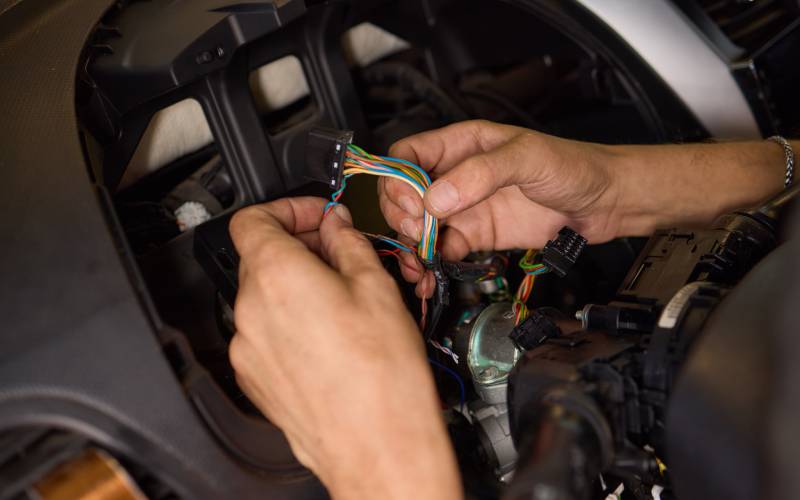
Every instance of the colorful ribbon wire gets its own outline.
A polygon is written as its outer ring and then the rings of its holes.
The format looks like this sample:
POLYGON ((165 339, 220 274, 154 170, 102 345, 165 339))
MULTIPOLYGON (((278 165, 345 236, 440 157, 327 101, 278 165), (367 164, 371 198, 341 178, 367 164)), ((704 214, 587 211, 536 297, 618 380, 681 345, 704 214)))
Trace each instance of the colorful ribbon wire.
MULTIPOLYGON (((347 185, 347 180, 354 175, 363 174, 397 179, 409 185, 422 197, 431 184, 431 180, 427 172, 418 166, 406 160, 383 156, 373 155, 354 145, 349 145, 346 152, 344 166, 342 183, 340 189, 333 193, 331 200, 325 207, 326 214, 337 204, 347 185)), ((425 210, 423 217, 423 236, 417 247, 417 253, 420 258, 426 261, 432 260, 435 254, 438 237, 438 221, 425 210)))

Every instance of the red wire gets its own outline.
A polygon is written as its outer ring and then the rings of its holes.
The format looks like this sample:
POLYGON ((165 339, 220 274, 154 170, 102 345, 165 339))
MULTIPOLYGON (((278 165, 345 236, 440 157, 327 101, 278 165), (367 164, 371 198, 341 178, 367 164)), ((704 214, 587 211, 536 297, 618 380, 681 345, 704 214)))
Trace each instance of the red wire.
MULTIPOLYGON (((377 252, 378 256, 383 257, 393 256, 402 264, 400 256, 402 250, 398 249, 392 250, 383 249, 379 249, 377 252)), ((427 301, 424 297, 421 300, 421 315, 419 323, 420 330, 424 331, 426 322, 427 310, 427 301)))

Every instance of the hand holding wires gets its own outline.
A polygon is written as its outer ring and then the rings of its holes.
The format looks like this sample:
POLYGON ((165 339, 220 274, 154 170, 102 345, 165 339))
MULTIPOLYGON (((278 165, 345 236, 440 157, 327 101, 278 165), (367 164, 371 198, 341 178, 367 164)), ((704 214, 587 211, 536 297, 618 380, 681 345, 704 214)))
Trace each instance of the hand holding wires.
MULTIPOLYGON (((394 256, 400 263, 400 254, 404 252, 412 254, 417 258, 417 253, 411 248, 399 241, 389 237, 365 232, 363 234, 371 240, 387 244, 394 248, 390 250, 384 249, 378 249, 377 254, 381 257, 385 257, 394 256)), ((427 314, 427 300, 423 297, 421 298, 420 313, 420 319, 419 324, 420 330, 425 331, 427 314)))
MULTIPOLYGON (((422 197, 431 184, 431 178, 425 170, 407 160, 370 154, 357 146, 349 144, 345 154, 343 176, 340 189, 333 193, 331 200, 325 208, 326 214, 337 204, 345 189, 349 178, 358 174, 386 177, 397 179, 408 184, 422 197)), ((436 252, 436 246, 438 238, 438 220, 425 210, 423 217, 423 235, 417 247, 417 255, 425 262, 431 262, 436 252)))

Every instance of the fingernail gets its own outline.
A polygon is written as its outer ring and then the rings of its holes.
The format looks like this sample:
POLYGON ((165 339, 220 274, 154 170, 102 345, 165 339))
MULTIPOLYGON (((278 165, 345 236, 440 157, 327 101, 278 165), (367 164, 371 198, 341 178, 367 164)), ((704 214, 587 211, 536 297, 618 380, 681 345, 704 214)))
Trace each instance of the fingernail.
POLYGON ((418 241, 421 236, 421 230, 419 222, 413 219, 408 218, 401 220, 401 231, 408 237, 418 241))
POLYGON ((348 223, 352 225, 352 219, 351 215, 349 211, 345 206, 341 204, 334 205, 333 211, 339 218, 348 223))
POLYGON ((459 193, 454 186, 447 181, 442 181, 436 184, 425 194, 430 204, 436 212, 443 213, 447 212, 456 208, 460 201, 459 193))
POLYGON ((398 201, 398 204, 407 212, 411 215, 415 217, 423 217, 423 209, 421 201, 416 201, 409 196, 401 196, 398 201))

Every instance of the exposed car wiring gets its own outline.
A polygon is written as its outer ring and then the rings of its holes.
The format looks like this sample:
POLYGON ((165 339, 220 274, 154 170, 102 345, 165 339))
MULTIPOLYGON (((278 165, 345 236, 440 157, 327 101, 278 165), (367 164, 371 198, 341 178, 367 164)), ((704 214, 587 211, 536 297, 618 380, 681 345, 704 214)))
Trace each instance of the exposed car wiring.
MULTIPOLYGON (((343 176, 340 189, 333 193, 331 200, 325 207, 326 215, 337 204, 347 186, 347 179, 354 175, 363 174, 397 179, 408 184, 422 197, 431 184, 431 180, 427 172, 418 166, 406 160, 370 154, 359 147, 351 144, 347 148, 344 164, 343 176)), ((425 210, 423 217, 423 236, 418 244, 417 253, 424 262, 431 262, 436 252, 436 245, 438 237, 438 220, 425 210)))
POLYGON ((430 339, 429 342, 433 347, 445 354, 451 358, 455 364, 459 364, 459 356, 450 348, 443 345, 434 339, 430 339))
POLYGON ((429 361, 431 365, 447 373, 456 380, 459 386, 460 394, 460 407, 463 411, 464 406, 466 403, 466 388, 463 380, 461 376, 455 371, 443 364, 429 357, 429 361))
POLYGON ((515 316, 515 325, 518 325, 528 317, 529 311, 527 304, 529 298, 532 291, 536 276, 549 272, 551 270, 544 264, 535 262, 538 254, 538 250, 528 249, 519 262, 519 267, 526 273, 518 288, 513 301, 512 306, 515 316))

